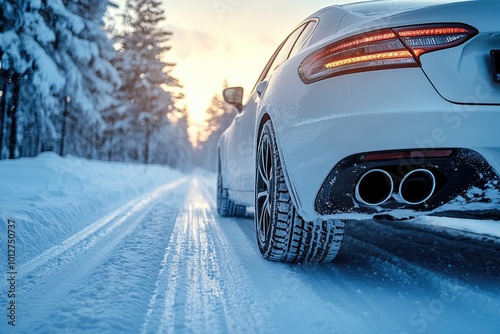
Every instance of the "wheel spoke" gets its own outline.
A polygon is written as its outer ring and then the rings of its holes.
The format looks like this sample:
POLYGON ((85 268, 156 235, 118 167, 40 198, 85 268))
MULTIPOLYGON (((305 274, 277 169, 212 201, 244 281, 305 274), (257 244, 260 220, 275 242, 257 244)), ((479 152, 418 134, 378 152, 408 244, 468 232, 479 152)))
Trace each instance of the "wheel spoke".
POLYGON ((270 213, 269 207, 269 197, 266 197, 264 202, 263 205, 263 211, 267 211, 269 216, 270 213))
POLYGON ((259 239, 264 244, 269 236, 269 231, 271 227, 273 189, 272 185, 274 168, 273 167, 273 159, 271 143, 268 136, 263 136, 260 143, 257 166, 258 170, 257 177, 257 193, 256 198, 257 206, 256 210, 257 224, 257 231, 259 239))
POLYGON ((262 176, 262 180, 266 183, 267 187, 269 184, 268 161, 267 156, 268 158, 268 144, 267 140, 264 140, 262 144, 261 155, 259 163, 259 168, 262 176))
POLYGON ((261 182, 262 180, 265 185, 265 188, 268 189, 269 187, 269 182, 268 178, 264 175, 264 172, 260 162, 259 163, 259 173, 261 177, 261 182))
POLYGON ((266 202, 265 204, 261 211, 260 212, 258 222, 258 231, 259 237, 262 242, 265 242, 267 234, 266 226, 269 224, 267 222, 269 218, 267 212, 268 212, 266 208, 267 204, 266 202))
POLYGON ((266 162, 266 172, 268 177, 267 178, 268 182, 271 178, 272 164, 270 150, 269 144, 270 145, 269 141, 267 141, 266 144, 266 158, 265 156, 266 162))
POLYGON ((262 191, 257 194, 257 198, 259 201, 262 197, 266 197, 265 198, 266 203, 268 200, 269 194, 267 190, 267 189, 262 191))
POLYGON ((259 237, 262 242, 265 242, 267 236, 267 232, 269 223, 270 216, 269 215, 269 198, 267 194, 267 192, 262 192, 260 195, 258 202, 259 202, 259 208, 258 225, 258 229, 259 237))

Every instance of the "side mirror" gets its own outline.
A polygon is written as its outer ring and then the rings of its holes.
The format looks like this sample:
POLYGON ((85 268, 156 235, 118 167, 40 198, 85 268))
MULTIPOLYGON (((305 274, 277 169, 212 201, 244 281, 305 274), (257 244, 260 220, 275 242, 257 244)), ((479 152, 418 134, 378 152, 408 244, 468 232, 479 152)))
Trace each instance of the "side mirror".
POLYGON ((229 104, 234 106, 240 113, 242 110, 243 106, 242 102, 243 98, 243 91, 244 91, 242 87, 230 87, 223 90, 223 97, 225 102, 229 104))

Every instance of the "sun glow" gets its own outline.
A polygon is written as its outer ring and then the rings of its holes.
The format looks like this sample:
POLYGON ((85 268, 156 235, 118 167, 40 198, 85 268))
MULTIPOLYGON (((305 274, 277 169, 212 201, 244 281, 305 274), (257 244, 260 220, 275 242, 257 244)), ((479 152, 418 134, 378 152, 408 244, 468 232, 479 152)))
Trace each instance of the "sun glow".
MULTIPOLYGON (((331 5, 331 0, 318 0, 314 2, 301 2, 290 6, 287 0, 278 0, 271 2, 256 1, 254 2, 218 1, 226 4, 221 12, 221 7, 215 8, 213 1, 186 0, 182 2, 165 2, 164 8, 167 15, 167 28, 174 34, 171 42, 172 50, 166 54, 168 61, 177 63, 171 74, 180 80, 185 98, 179 103, 186 106, 189 112, 190 132, 191 139, 196 138, 198 131, 203 128, 206 112, 215 94, 221 94, 225 79, 230 86, 244 86, 246 98, 269 58, 285 37, 307 16, 320 8, 331 5)), ((341 0, 342 4, 349 0, 341 0)))

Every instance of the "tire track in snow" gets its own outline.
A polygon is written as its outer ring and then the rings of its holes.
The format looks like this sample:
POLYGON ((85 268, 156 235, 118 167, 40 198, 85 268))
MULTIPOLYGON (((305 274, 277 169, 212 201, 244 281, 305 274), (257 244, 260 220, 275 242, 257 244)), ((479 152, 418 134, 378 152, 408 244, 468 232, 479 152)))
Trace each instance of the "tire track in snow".
POLYGON ((121 225, 128 219, 143 210, 161 195, 171 190, 187 180, 187 176, 177 181, 162 186, 153 191, 138 198, 132 200, 87 227, 66 240, 61 244, 53 247, 42 254, 22 265, 19 269, 19 277, 22 278, 30 274, 50 262, 54 263, 54 260, 62 255, 68 260, 79 253, 86 251, 112 232, 116 228, 121 225))
MULTIPOLYGON (((157 265, 148 258, 150 253, 166 238, 163 221, 154 220, 154 213, 157 208, 170 208, 167 218, 174 220, 186 193, 187 177, 165 185, 130 202, 76 234, 61 245, 55 247, 29 262, 20 270, 23 294, 30 296, 21 310, 27 314, 19 314, 25 321, 20 322, 22 326, 38 332, 68 331, 68 327, 58 328, 63 324, 70 325, 68 333, 74 328, 100 331, 104 333, 128 332, 133 322, 127 327, 122 326, 135 316, 124 319, 124 314, 135 313, 140 316, 144 307, 142 300, 146 300, 150 291, 144 292, 141 282, 147 287, 147 275, 157 265), (157 233, 150 233, 149 228, 153 228, 157 233), (122 314, 116 311, 125 307, 122 314), (124 295, 118 294, 122 290, 124 295), (146 298, 140 296, 145 294, 146 298)), ((135 323, 141 323, 136 318, 135 323)))
MULTIPOLYGON (((363 312, 357 309, 352 309, 341 303, 337 304, 337 298, 328 299, 324 297, 328 295, 323 292, 318 293, 314 286, 316 284, 325 285, 324 278, 317 282, 316 272, 324 266, 304 266, 295 264, 272 262, 264 259, 261 255, 256 244, 255 226, 252 219, 232 219, 225 225, 225 219, 217 219, 224 235, 230 236, 229 240, 238 256, 243 263, 249 279, 254 287, 250 293, 256 298, 246 300, 246 309, 251 310, 257 320, 258 332, 267 333, 370 333, 374 324, 363 322, 363 312)), ((215 195, 215 182, 211 180, 205 180, 211 184, 205 186, 204 191, 210 190, 206 195, 212 207, 216 208, 215 195)), ((333 286, 333 290, 343 292, 342 288, 333 286)))
POLYGON ((212 332, 249 333, 262 331, 262 324, 257 321, 255 314, 248 309, 248 305, 256 302, 255 287, 249 279, 244 266, 236 255, 233 246, 219 226, 220 222, 214 211, 213 194, 209 194, 199 177, 193 180, 181 215, 177 218, 173 232, 169 240, 151 299, 141 333, 212 332))

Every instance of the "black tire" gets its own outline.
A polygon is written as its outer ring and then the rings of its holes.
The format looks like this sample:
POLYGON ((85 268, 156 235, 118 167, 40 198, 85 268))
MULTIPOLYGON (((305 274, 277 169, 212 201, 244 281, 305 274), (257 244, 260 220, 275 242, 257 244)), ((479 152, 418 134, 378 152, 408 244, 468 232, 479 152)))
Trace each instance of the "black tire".
POLYGON ((256 235, 259 248, 263 256, 269 260, 305 263, 319 263, 332 261, 339 251, 343 238, 345 222, 341 220, 318 220, 311 222, 304 221, 297 212, 293 204, 287 187, 278 152, 273 127, 271 121, 267 121, 264 125, 259 140, 256 161, 255 214, 256 235))
POLYGON ((220 216, 225 217, 229 217, 244 216, 246 212, 246 207, 242 205, 237 205, 229 198, 228 189, 223 187, 223 182, 221 170, 220 157, 218 161, 217 176, 217 211, 220 216))

